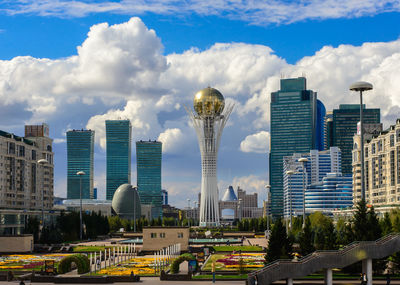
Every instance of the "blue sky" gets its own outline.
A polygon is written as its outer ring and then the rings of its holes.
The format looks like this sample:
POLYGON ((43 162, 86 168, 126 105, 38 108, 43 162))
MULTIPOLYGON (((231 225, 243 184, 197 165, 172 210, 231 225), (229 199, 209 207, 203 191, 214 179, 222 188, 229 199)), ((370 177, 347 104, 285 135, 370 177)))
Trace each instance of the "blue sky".
MULTIPOLYGON (((34 1, 0 1, 0 129, 22 135, 24 124, 46 122, 50 125, 56 156, 55 193, 61 196, 66 196, 66 149, 64 134, 66 130, 74 128, 93 128, 96 132, 95 178, 101 198, 105 196, 104 120, 122 117, 132 119, 134 140, 158 138, 164 142, 163 185, 169 191, 171 204, 185 206, 186 197, 194 200, 200 188, 200 157, 194 132, 182 105, 190 105, 195 92, 209 84, 217 88, 237 105, 223 135, 218 164, 220 192, 232 184, 265 197, 264 186, 268 179, 269 93, 279 89, 279 78, 306 75, 309 88, 317 91, 328 110, 342 103, 358 103, 348 91, 349 84, 360 79, 372 82, 375 87, 366 101, 369 106, 382 108, 382 120, 386 125, 394 123, 394 119, 400 116, 400 102, 398 98, 400 75, 400 1, 286 1, 185 1, 148 1, 90 1, 38 0, 34 1)), ((134 156, 132 170, 137 169, 134 156)), ((134 172, 132 182, 137 180, 134 172)))

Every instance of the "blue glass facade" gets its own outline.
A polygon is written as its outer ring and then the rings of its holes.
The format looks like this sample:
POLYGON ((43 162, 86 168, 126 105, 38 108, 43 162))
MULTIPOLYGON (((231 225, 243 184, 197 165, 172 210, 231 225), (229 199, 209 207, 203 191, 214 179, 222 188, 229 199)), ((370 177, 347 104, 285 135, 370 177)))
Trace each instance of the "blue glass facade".
POLYGON ((161 181, 161 173, 162 151, 162 143, 157 141, 137 141, 136 144, 137 168, 137 183, 141 204, 150 205, 155 209, 152 211, 153 219, 162 216, 162 204, 161 181))
POLYGON ((298 215, 302 215, 303 211, 303 203, 304 199, 303 192, 303 172, 302 163, 298 161, 301 157, 309 159, 305 166, 305 185, 315 184, 324 180, 328 173, 341 173, 341 152, 337 147, 333 147, 326 151, 311 150, 309 153, 300 154, 296 153, 292 155, 284 157, 283 162, 283 169, 284 205, 284 216, 286 217, 290 216, 290 199, 292 202, 292 215, 296 216, 298 215), (295 173, 291 175, 287 175, 286 171, 293 170, 295 173))
MULTIPOLYGON (((348 175, 352 174, 352 160, 353 138, 357 131, 357 124, 360 120, 360 104, 341 104, 338 109, 333 109, 331 131, 332 136, 330 140, 332 144, 327 147, 336 146, 340 148, 342 152, 342 166, 343 174, 348 175)), ((365 124, 371 124, 380 123, 380 109, 367 109, 364 104, 363 113, 363 120, 365 124)), ((325 132, 329 133, 329 129, 325 132)))
POLYGON ((107 163, 106 193, 106 200, 112 200, 114 194, 120 185, 125 184, 131 184, 131 147, 132 137, 131 133, 132 131, 130 120, 106 120, 105 124, 106 126, 106 141, 107 163))
MULTIPOLYGON (((271 136, 269 168, 269 173, 271 189, 271 213, 275 216, 281 216, 283 213, 283 178, 282 174, 283 168, 283 157, 291 155, 294 153, 304 153, 316 148, 319 139, 317 129, 317 94, 311 90, 306 90, 306 78, 301 77, 290 79, 281 79, 280 83, 281 87, 279 91, 271 93, 270 116, 271 128, 270 132, 271 136)), ((322 115, 322 106, 320 103, 320 111, 322 115)))
POLYGON ((67 142, 67 199, 80 199, 80 179, 82 179, 82 199, 93 199, 93 179, 94 165, 93 161, 94 155, 94 138, 95 132, 91 130, 74 130, 66 132, 67 142), (86 174, 81 177, 76 174, 81 170, 86 174))
POLYGON ((313 184, 307 186, 307 189, 305 193, 305 201, 306 213, 311 213, 317 211, 323 212, 327 214, 331 214, 333 210, 342 209, 348 208, 353 206, 352 176, 344 176, 340 173, 329 173, 321 182, 313 184))
POLYGON ((323 103, 319 100, 317 100, 317 109, 316 128, 316 136, 315 149, 319 150, 321 151, 325 149, 324 144, 324 136, 325 138, 324 131, 324 121, 326 113, 326 109, 323 103))

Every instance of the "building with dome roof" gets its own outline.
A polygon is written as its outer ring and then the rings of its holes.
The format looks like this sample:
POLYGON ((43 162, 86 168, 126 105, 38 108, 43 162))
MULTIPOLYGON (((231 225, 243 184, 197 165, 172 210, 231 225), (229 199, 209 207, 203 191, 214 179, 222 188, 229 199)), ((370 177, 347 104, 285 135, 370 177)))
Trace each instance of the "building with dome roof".
POLYGON ((217 185, 217 158, 218 150, 223 129, 233 109, 233 105, 229 105, 225 107, 225 101, 223 95, 217 90, 208 86, 195 94, 193 106, 195 112, 188 108, 186 108, 195 129, 198 139, 199 146, 201 154, 202 166, 201 198, 200 205, 200 214, 199 225, 202 227, 212 227, 220 225, 219 197, 217 185))
POLYGON ((124 219, 133 220, 139 219, 141 216, 141 209, 140 198, 138 193, 137 188, 129 184, 121 184, 115 192, 112 201, 112 208, 115 213, 119 216, 124 219))

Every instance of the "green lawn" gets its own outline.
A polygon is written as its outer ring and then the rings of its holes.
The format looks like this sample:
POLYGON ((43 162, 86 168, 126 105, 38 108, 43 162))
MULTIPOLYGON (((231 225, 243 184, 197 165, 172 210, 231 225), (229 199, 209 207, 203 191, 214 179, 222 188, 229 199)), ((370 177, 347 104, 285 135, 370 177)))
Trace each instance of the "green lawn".
POLYGON ((73 248, 73 252, 95 252, 104 251, 105 249, 112 248, 111 246, 77 246, 73 248))
POLYGON ((214 246, 213 249, 217 252, 226 252, 237 251, 241 250, 243 252, 262 252, 263 250, 263 248, 259 246, 214 246))

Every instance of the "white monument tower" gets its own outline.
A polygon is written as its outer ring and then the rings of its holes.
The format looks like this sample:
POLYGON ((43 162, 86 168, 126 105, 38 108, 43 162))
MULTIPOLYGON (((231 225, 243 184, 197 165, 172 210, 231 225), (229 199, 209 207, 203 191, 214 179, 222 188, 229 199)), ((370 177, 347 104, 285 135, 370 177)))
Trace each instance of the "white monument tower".
POLYGON ((194 109, 197 114, 187 108, 187 110, 197 134, 202 162, 202 177, 201 190, 200 213, 200 226, 205 227, 214 227, 220 225, 219 208, 218 204, 219 198, 217 183, 217 158, 218 150, 223 129, 233 109, 233 104, 226 107, 224 112, 225 102, 223 95, 217 90, 210 87, 201 90, 195 95, 194 102, 194 109))

